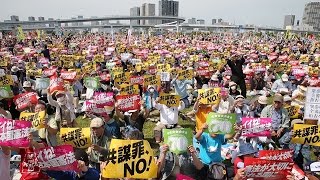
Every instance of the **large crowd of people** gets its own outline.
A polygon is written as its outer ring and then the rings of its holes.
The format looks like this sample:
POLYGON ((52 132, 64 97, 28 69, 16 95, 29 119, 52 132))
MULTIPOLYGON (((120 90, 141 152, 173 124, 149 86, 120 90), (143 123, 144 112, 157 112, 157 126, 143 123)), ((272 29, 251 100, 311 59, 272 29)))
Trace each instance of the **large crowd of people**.
MULTIPOLYGON (((0 138, 0 179, 91 179, 107 179, 101 175, 108 161, 110 143, 112 139, 138 140, 147 140, 156 147, 155 159, 158 169, 156 179, 249 179, 245 158, 258 157, 259 151, 264 150, 274 151, 281 150, 289 150, 293 153, 290 159, 303 173, 303 177, 297 178, 290 168, 284 179, 318 179, 320 174, 308 171, 307 167, 312 163, 320 160, 320 148, 316 145, 292 143, 294 124, 318 125, 318 120, 304 119, 307 87, 319 87, 320 40, 317 36, 280 34, 246 32, 202 33, 185 34, 181 33, 165 33, 158 35, 131 33, 116 33, 112 34, 96 33, 75 33, 62 36, 32 32, 25 32, 24 36, 5 33, 0 41, 0 115, 5 120, 21 120, 24 114, 46 112, 39 128, 32 128, 28 135, 28 147, 22 147, 5 145, 8 140, 0 138), (57 170, 39 167, 36 150, 46 147, 54 147, 64 144, 61 128, 90 128, 90 145, 85 148, 74 148, 74 155, 78 163, 79 171, 57 170), (164 142, 164 129, 186 129, 181 120, 192 125, 193 145, 188 146, 184 154, 173 153, 170 144, 164 142), (233 114, 235 118, 233 133, 210 133, 207 119, 208 113, 233 114), (265 136, 244 136, 245 130, 243 123, 245 118, 270 119, 271 126, 265 129, 269 134, 265 136), (206 103, 202 100, 206 98, 201 92, 215 89, 216 96, 213 103, 206 103), (178 96, 179 100, 171 105, 164 103, 163 94, 178 96), (153 133, 153 137, 146 137, 146 131, 153 133), (19 162, 15 162, 14 157, 20 157, 19 162), (146 127, 146 121, 154 126, 146 127), (123 97, 132 98, 126 102, 123 97)), ((133 179, 128 177, 120 177, 117 179, 133 179)))

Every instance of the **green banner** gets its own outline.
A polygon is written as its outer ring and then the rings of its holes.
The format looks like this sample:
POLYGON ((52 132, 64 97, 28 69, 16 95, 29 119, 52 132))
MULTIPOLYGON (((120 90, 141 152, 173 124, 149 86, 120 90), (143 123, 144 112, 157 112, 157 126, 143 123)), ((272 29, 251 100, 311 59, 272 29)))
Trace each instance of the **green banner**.
POLYGON ((208 130, 206 130, 210 133, 221 134, 233 134, 235 130, 234 131, 234 127, 236 120, 236 114, 220 114, 211 112, 211 113, 208 114, 206 121, 208 125, 208 130))
POLYGON ((178 129, 163 129, 163 131, 164 143, 168 145, 171 152, 175 153, 176 154, 180 154, 186 152, 189 146, 192 145, 192 137, 193 137, 191 129, 187 128, 186 129, 180 128, 178 129))
POLYGON ((100 88, 101 84, 100 83, 100 78, 98 77, 85 77, 84 80, 84 84, 86 88, 95 89, 96 89, 100 88))
POLYGON ((0 89, 0 98, 4 99, 7 98, 11 98, 13 97, 13 93, 9 85, 4 85, 6 86, 1 86, 0 89))

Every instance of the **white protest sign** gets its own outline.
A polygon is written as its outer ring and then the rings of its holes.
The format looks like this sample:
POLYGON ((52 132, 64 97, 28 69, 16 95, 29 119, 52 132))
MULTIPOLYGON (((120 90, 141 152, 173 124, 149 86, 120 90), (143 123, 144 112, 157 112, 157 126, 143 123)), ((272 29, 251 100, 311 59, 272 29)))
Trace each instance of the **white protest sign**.
POLYGON ((35 89, 39 90, 40 89, 47 89, 49 87, 50 83, 50 79, 48 78, 36 78, 36 85, 35 89))
POLYGON ((170 73, 168 72, 160 72, 160 77, 161 81, 166 81, 166 82, 170 81, 170 73))
POLYGON ((304 119, 311 120, 319 120, 320 118, 320 87, 308 87, 307 90, 306 97, 305 110, 304 115, 304 119))

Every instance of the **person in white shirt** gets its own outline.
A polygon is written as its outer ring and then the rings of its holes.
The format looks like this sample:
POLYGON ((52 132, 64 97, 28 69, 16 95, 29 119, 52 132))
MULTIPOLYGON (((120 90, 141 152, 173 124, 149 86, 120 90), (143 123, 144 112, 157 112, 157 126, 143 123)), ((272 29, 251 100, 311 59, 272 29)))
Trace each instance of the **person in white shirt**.
POLYGON ((222 91, 220 92, 221 98, 219 104, 212 107, 213 112, 219 113, 221 114, 225 114, 230 113, 230 112, 232 109, 233 103, 234 105, 234 100, 232 96, 229 95, 228 91, 224 90, 220 90, 222 91))
POLYGON ((159 121, 154 129, 154 136, 157 143, 159 143, 161 142, 162 134, 162 129, 166 129, 164 128, 170 129, 178 127, 178 117, 179 111, 183 110, 185 107, 185 105, 183 101, 180 101, 180 103, 178 107, 169 107, 163 104, 160 104, 159 101, 160 100, 158 97, 155 103, 155 108, 159 110, 160 112, 160 123, 159 121))

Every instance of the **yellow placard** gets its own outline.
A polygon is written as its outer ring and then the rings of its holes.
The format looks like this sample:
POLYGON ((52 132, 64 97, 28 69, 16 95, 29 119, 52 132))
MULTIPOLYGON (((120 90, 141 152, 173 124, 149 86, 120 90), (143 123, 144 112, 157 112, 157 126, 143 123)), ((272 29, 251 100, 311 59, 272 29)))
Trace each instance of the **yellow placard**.
POLYGON ((35 66, 36 68, 36 66, 35 62, 26 62, 26 67, 25 65, 26 69, 26 70, 33 69, 35 66))
POLYGON ((5 59, 0 59, 0 67, 7 67, 8 63, 9 62, 5 59))
POLYGON ((46 115, 45 111, 42 111, 37 113, 21 112, 20 115, 19 119, 22 120, 27 121, 31 121, 33 126, 35 129, 39 129, 44 128, 44 126, 43 122, 45 121, 45 117, 46 115))
POLYGON ((160 86, 161 85, 160 76, 158 75, 144 75, 144 86, 147 87, 149 85, 156 85, 160 86))
POLYGON ((163 104, 169 107, 178 107, 180 103, 180 96, 178 95, 173 95, 164 93, 160 93, 160 102, 158 103, 163 104))
POLYGON ((130 80, 130 72, 124 72, 126 73, 120 72, 122 73, 115 73, 114 76, 114 82, 116 86, 119 86, 123 84, 129 84, 130 80))
POLYGON ((178 79, 181 80, 192 80, 193 78, 193 70, 181 70, 179 71, 178 72, 178 79))
POLYGON ((32 70, 34 69, 30 69, 26 71, 26 74, 29 76, 41 76, 42 74, 42 69, 32 70))
POLYGON ((74 62, 72 61, 64 61, 63 63, 63 67, 68 68, 74 68, 74 62))
POLYGON ((284 108, 288 109, 287 110, 290 118, 293 119, 300 117, 299 116, 300 107, 298 106, 289 106, 284 108))
POLYGON ((319 131, 320 127, 319 125, 315 125, 299 124, 294 124, 293 135, 291 141, 292 143, 303 144, 311 145, 316 146, 320 146, 320 135, 319 131))
POLYGON ((165 68, 165 65, 163 64, 157 64, 157 72, 163 72, 165 68))
POLYGON ((110 146, 109 154, 106 158, 108 163, 102 171, 102 177, 107 178, 129 178, 142 179, 157 178, 157 166, 154 159, 154 155, 153 151, 150 146, 149 142, 145 140, 128 140, 112 139, 110 146))
POLYGON ((11 75, 7 75, 0 77, 0 86, 11 85, 15 84, 14 83, 13 79, 11 75))
POLYGON ((135 94, 139 94, 139 86, 137 85, 133 85, 123 84, 121 85, 120 86, 120 94, 123 95, 135 94))
POLYGON ((221 89, 219 88, 210 88, 208 89, 200 89, 198 90, 198 94, 200 97, 200 98, 199 102, 203 104, 213 104, 215 105, 219 103, 220 99, 220 93, 221 89))
POLYGON ((123 68, 121 67, 113 67, 111 71, 112 71, 112 74, 121 73, 123 72, 123 68))
POLYGON ((90 132, 90 128, 61 128, 60 130, 60 134, 61 142, 64 144, 72 145, 73 147, 78 148, 86 148, 90 147, 92 143, 91 144, 90 132))
POLYGON ((104 55, 100 55, 102 54, 99 55, 95 55, 94 57, 94 61, 97 62, 104 62, 104 55))

